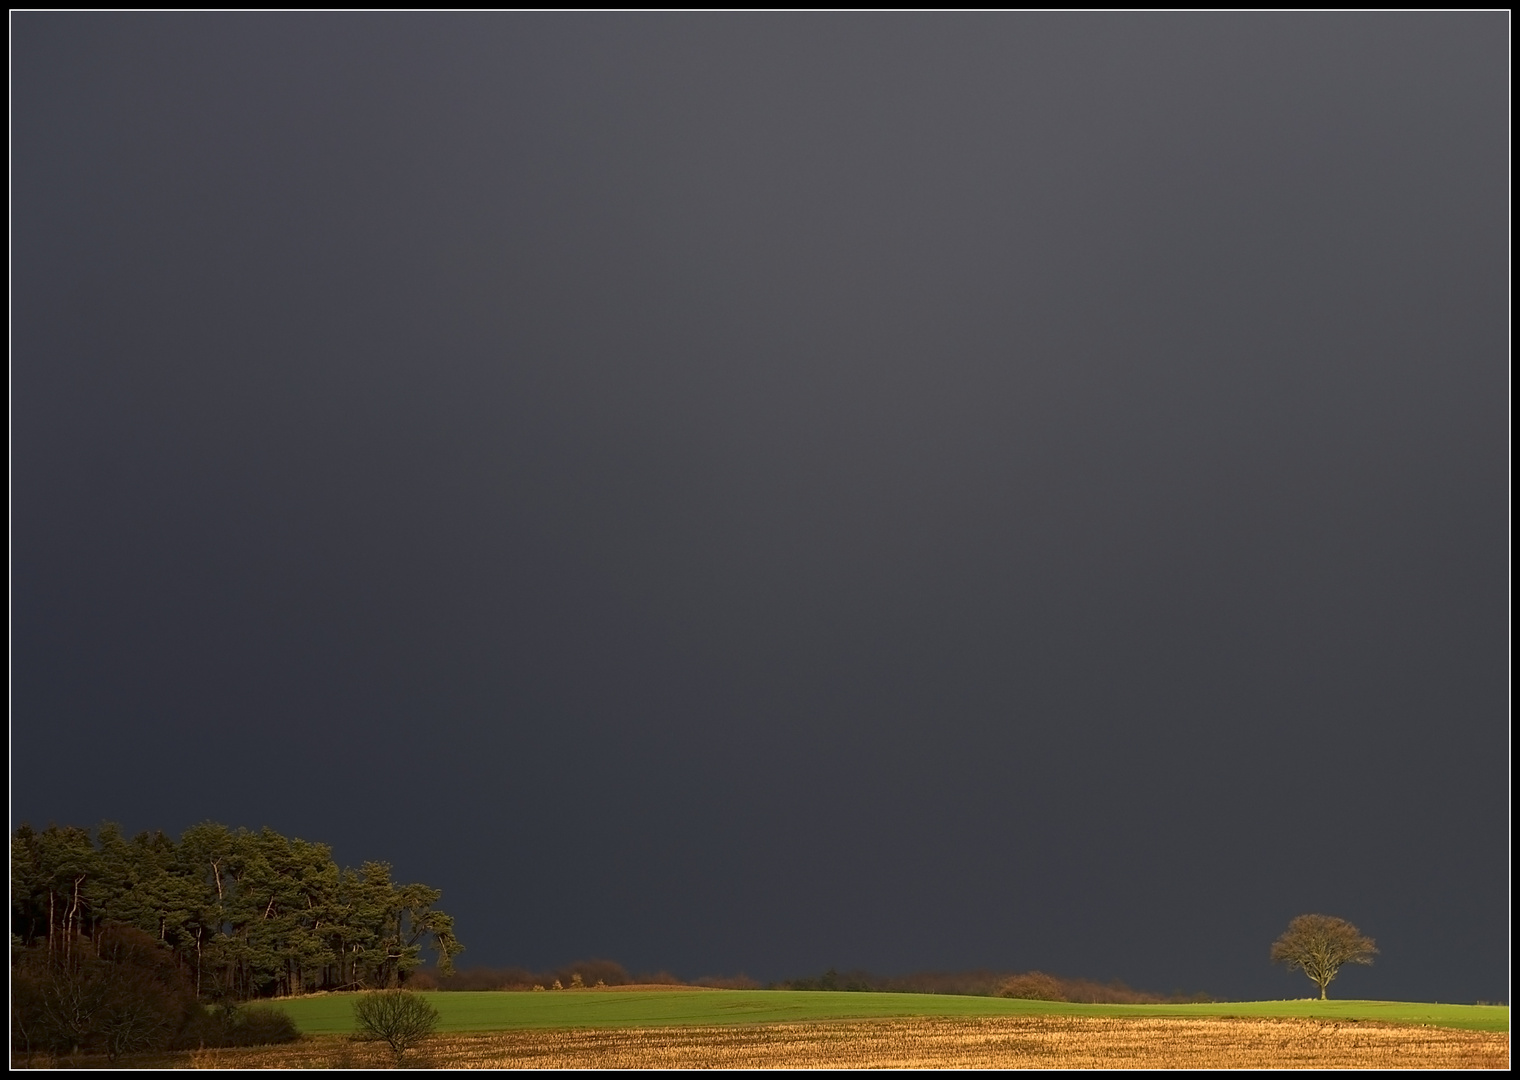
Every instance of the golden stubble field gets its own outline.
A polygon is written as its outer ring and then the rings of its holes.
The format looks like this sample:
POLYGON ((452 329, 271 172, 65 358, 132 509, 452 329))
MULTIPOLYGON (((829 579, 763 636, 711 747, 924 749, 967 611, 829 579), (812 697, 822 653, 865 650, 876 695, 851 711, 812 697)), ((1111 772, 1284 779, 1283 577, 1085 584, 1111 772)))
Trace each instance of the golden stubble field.
MULTIPOLYGON (((1288 1019, 1259 1020, 1143 1018, 999 1017, 970 1019, 922 1018, 844 1022, 625 1029, 533 1030, 438 1036, 406 1056, 405 1065, 414 1068, 1410 1068, 1508 1068, 1509 1034, 1442 1028, 1288 1019)), ((370 1068, 390 1066, 392 1057, 382 1045, 325 1035, 282 1047, 203 1051, 119 1063, 125 1066, 225 1068, 370 1068)))

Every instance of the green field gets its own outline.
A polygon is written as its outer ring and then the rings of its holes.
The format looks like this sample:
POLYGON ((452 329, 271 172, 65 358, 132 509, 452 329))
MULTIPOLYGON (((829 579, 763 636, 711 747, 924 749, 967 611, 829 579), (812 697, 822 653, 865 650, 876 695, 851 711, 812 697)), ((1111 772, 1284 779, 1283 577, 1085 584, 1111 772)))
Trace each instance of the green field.
MULTIPOLYGON (((542 1028, 637 1027, 788 1022, 922 1016, 966 1017, 1027 1015, 1309 1018, 1346 1021, 1364 1020, 1508 1032, 1509 1007, 1345 1000, 1306 1000, 1166 1005, 1091 1005, 950 995, 766 990, 620 991, 577 990, 558 992, 438 992, 425 994, 441 1014, 440 1031, 465 1032, 542 1028)), ((278 1001, 305 1034, 337 1034, 353 1032, 353 994, 324 994, 278 1001)))

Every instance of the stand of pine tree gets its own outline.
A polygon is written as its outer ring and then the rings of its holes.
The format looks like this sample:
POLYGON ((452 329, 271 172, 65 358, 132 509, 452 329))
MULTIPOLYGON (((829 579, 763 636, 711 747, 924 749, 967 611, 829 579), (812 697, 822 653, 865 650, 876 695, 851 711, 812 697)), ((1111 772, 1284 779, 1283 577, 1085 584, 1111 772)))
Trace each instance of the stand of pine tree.
POLYGON ((196 1001, 229 1002, 323 990, 393 987, 404 984, 421 962, 422 948, 432 947, 444 973, 462 947, 453 934, 453 918, 433 907, 442 893, 423 884, 398 885, 391 880, 389 863, 367 861, 357 870, 339 870, 328 846, 285 837, 268 828, 256 833, 208 822, 191 828, 176 843, 162 832, 142 833, 128 840, 115 825, 103 824, 94 835, 82 828, 50 826, 40 833, 23 824, 12 837, 12 965, 68 965, 79 949, 99 951, 97 941, 109 926, 134 927, 166 953, 196 1001))

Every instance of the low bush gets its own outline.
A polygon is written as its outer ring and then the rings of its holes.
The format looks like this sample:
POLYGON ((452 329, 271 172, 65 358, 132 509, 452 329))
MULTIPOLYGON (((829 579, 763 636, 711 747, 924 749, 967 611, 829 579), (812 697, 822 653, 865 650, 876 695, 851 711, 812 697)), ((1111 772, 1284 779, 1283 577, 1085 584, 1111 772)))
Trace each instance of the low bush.
POLYGON ((354 1008, 356 1020, 361 1033, 369 1038, 386 1041, 399 1062, 405 1052, 433 1033, 440 1018, 439 1013, 424 997, 405 990, 386 990, 366 994, 356 999, 354 1008))
POLYGON ((291 1042, 299 1039, 300 1034, 293 1020, 284 1010, 272 1005, 249 1005, 237 1011, 229 1032, 231 1046, 271 1045, 291 1042))
POLYGON ((239 1006, 229 1003, 211 1009, 199 1008, 176 1044, 183 1049, 242 1047, 283 1044, 297 1041, 300 1037, 299 1031, 289 1014, 277 1006, 269 1004, 254 1004, 239 1006))
POLYGON ((76 936, 50 951, 42 947, 13 951, 11 979, 11 1017, 12 1049, 24 1054, 47 1053, 102 1052, 112 1059, 137 1051, 164 1049, 176 1043, 195 1018, 198 1009, 192 991, 170 954, 148 935, 132 927, 108 923, 93 941, 76 936))

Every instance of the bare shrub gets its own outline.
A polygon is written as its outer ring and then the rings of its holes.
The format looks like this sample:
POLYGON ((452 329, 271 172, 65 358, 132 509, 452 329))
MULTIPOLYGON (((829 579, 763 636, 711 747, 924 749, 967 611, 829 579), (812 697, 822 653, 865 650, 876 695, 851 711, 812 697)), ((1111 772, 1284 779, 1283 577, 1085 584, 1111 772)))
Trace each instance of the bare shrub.
POLYGON ((369 1037, 386 1042, 390 1047, 398 1063, 405 1052, 433 1034, 439 1019, 438 1011, 424 998, 407 990, 387 990, 365 994, 357 999, 354 1006, 355 1016, 360 1031, 369 1037))
POLYGON ((284 1010, 272 1005, 251 1005, 238 1011, 231 1029, 229 1045, 236 1046, 270 1045, 291 1042, 299 1039, 300 1033, 291 1017, 284 1010))
POLYGON ((609 986, 626 985, 635 981, 623 966, 613 961, 592 959, 579 961, 553 971, 544 973, 547 978, 542 977, 535 981, 547 981, 556 977, 566 981, 572 986, 577 985, 577 978, 584 984, 593 984, 600 981, 609 986))
MULTIPOLYGON (((409 973, 406 978, 404 984, 407 989, 420 992, 433 991, 440 989, 439 981, 432 971, 416 970, 409 973)), ((495 989, 494 986, 487 989, 495 989)))
POLYGON ((1018 999, 1062 1002, 1069 1001, 1061 980, 1041 972, 1035 971, 1011 977, 1004 982, 998 996, 1018 999))

